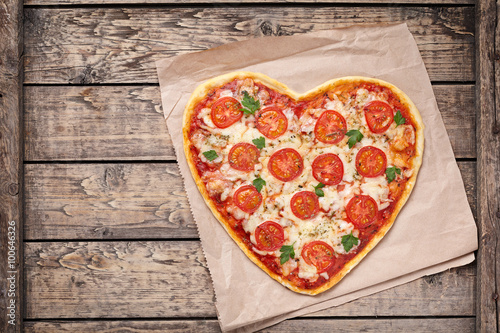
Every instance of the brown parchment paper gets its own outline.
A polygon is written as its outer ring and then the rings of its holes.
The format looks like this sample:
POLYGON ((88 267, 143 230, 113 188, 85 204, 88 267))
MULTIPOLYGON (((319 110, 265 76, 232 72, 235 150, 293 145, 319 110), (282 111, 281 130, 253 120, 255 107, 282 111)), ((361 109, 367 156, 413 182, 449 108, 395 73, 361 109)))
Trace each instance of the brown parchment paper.
POLYGON ((477 249, 477 230, 466 196, 463 183, 433 92, 427 73, 416 44, 405 24, 375 26, 356 26, 295 36, 258 38, 224 45, 210 50, 163 59, 157 62, 163 109, 175 150, 214 286, 218 316, 222 330, 254 331, 294 316, 301 315, 344 303, 421 277, 471 262, 474 258, 473 251, 477 249), (423 162, 414 190, 391 230, 373 251, 335 287, 317 296, 310 296, 294 293, 272 279, 249 260, 226 233, 205 204, 190 174, 182 148, 182 114, 192 91, 201 83, 215 76, 237 70, 245 70, 263 73, 285 84, 299 93, 303 93, 332 78, 353 75, 373 77, 388 81, 405 91, 417 106, 425 124, 425 145, 423 162))

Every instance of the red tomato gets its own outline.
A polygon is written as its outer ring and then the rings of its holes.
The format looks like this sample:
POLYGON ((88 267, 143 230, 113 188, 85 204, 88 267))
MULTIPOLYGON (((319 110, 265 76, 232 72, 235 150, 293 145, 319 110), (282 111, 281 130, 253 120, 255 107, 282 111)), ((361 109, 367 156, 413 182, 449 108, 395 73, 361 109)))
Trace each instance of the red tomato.
POLYGON ((262 202, 262 197, 255 187, 251 185, 246 185, 237 189, 233 196, 233 200, 237 206, 243 211, 247 213, 253 213, 258 209, 262 202))
POLYGON ((303 170, 303 160, 299 153, 295 150, 291 148, 286 148, 278 151, 273 154, 270 158, 268 164, 268 168, 270 172, 273 176, 279 180, 286 182, 293 180, 301 174, 303 170))
POLYGON ((217 127, 222 128, 226 128, 238 121, 243 115, 243 113, 240 109, 242 108, 241 104, 235 98, 231 97, 222 97, 213 104, 211 108, 211 117, 213 122, 217 127))
POLYGON ((386 154, 381 150, 375 147, 371 146, 365 146, 359 150, 356 156, 356 169, 360 175, 368 178, 377 177, 385 173, 387 164, 386 154))
POLYGON ((228 161, 231 167, 237 170, 244 171, 253 171, 256 163, 258 163, 258 159, 260 155, 260 151, 255 145, 248 143, 238 143, 232 147, 229 153, 228 157, 228 161))
POLYGON ((332 110, 328 110, 323 112, 317 121, 314 129, 315 137, 320 141, 324 143, 331 144, 335 144, 341 141, 344 137, 347 131, 347 126, 344 117, 337 112, 332 110))
POLYGON ((282 227, 278 223, 271 221, 266 221, 258 226, 255 230, 256 247, 262 251, 274 251, 280 248, 284 241, 284 231, 282 227))
POLYGON ((275 139, 277 138, 286 132, 288 124, 288 120, 281 110, 275 107, 267 107, 257 114, 256 115, 256 128, 266 137, 270 139, 275 139))
POLYGON ((316 216, 319 211, 319 204, 317 196, 315 193, 308 191, 302 191, 295 194, 292 198, 290 202, 291 209, 294 215, 299 218, 303 220, 311 219, 316 216))
POLYGON ((312 164, 312 172, 315 179, 320 182, 326 185, 335 185, 339 184, 343 177, 344 170, 342 161, 338 156, 332 153, 327 153, 317 156, 312 164))
POLYGON ((327 271, 335 262, 335 256, 334 251, 332 247, 326 243, 322 241, 312 241, 304 246, 302 250, 301 255, 307 264, 315 266, 318 274, 327 271))
POLYGON ((376 219, 378 211, 378 207, 376 202, 372 197, 365 195, 359 195, 352 198, 349 202, 346 207, 346 211, 348 218, 356 227, 360 228, 364 228, 372 224, 376 219))
POLYGON ((377 100, 367 103, 364 108, 365 116, 368 126, 373 133, 384 133, 389 127, 393 121, 393 110, 391 106, 385 102, 377 100))

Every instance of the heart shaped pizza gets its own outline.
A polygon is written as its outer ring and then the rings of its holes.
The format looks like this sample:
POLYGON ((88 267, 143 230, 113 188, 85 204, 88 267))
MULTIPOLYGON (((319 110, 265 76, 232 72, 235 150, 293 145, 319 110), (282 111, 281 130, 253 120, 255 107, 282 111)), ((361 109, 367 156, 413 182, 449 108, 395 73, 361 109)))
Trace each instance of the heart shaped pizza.
POLYGON ((417 108, 400 89, 382 80, 360 77, 347 77, 331 80, 304 94, 297 94, 282 84, 262 74, 247 72, 236 72, 214 78, 200 85, 193 93, 185 109, 183 124, 184 150, 192 175, 207 205, 231 237, 251 260, 274 279, 295 292, 313 295, 329 289, 337 283, 374 248, 389 230, 414 187, 423 154, 423 124, 417 108))

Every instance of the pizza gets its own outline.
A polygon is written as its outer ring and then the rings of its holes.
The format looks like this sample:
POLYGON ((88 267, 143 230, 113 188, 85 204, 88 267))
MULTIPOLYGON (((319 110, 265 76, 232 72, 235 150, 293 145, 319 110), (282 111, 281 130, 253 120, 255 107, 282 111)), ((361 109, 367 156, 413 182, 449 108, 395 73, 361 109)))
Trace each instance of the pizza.
POLYGON ((199 190, 210 210, 247 257, 274 279, 294 292, 313 295, 323 292, 334 286, 374 248, 389 230, 413 189, 422 160, 424 136, 422 119, 416 107, 402 91, 393 85, 377 79, 353 76, 333 79, 304 94, 297 94, 286 86, 262 74, 249 72, 234 72, 211 79, 197 87, 186 106, 183 119, 184 150, 190 170, 199 190))

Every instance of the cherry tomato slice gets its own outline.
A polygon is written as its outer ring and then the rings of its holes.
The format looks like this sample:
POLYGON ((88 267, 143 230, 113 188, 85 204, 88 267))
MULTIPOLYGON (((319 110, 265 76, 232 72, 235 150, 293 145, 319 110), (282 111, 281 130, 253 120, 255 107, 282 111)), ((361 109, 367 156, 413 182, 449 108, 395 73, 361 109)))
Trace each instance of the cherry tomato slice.
POLYGON ((376 219, 378 211, 378 207, 376 202, 372 197, 365 195, 359 195, 352 198, 349 202, 346 207, 346 211, 348 219, 358 228, 364 228, 372 224, 376 219))
POLYGON ((371 146, 365 146, 359 150, 356 156, 356 168, 359 174, 362 176, 370 178, 377 177, 383 174, 386 170, 387 163, 387 159, 385 153, 381 150, 375 147, 371 146))
POLYGON ((347 126, 344 117, 337 112, 332 110, 328 110, 323 112, 317 121, 314 129, 315 137, 320 141, 324 143, 331 144, 335 144, 341 141, 344 137, 347 131, 347 126))
POLYGON ((393 110, 391 106, 385 102, 376 100, 368 103, 364 107, 365 118, 367 122, 368 126, 372 132, 378 134, 383 133, 389 128, 393 121, 393 110))
POLYGON ((213 104, 211 108, 211 117, 214 124, 219 128, 226 128, 230 126, 239 120, 243 116, 243 112, 240 110, 242 107, 240 103, 235 98, 231 97, 222 97, 213 104))
POLYGON ((274 251, 280 248, 284 242, 284 231, 282 227, 278 223, 271 221, 266 221, 258 226, 255 230, 256 247, 262 251, 274 251))
POLYGON ((303 160, 299 153, 295 150, 291 148, 286 148, 278 151, 273 154, 270 158, 268 164, 268 168, 270 172, 273 176, 279 180, 286 182, 293 180, 301 174, 304 168, 303 164, 303 160))
POLYGON ((228 157, 228 161, 231 167, 237 170, 244 171, 253 171, 256 163, 258 163, 258 159, 260 155, 260 151, 255 145, 248 143, 238 143, 232 147, 229 153, 228 157))
POLYGON ((301 255, 307 264, 315 266, 318 274, 327 271, 330 267, 334 265, 335 261, 335 256, 334 251, 332 247, 326 243, 322 241, 312 241, 304 246, 302 250, 301 255))
POLYGON ((246 185, 241 187, 236 190, 233 196, 233 200, 237 207, 243 211, 250 214, 254 212, 258 209, 262 202, 262 196, 253 185, 246 185))
POLYGON ((267 107, 257 114, 255 123, 258 130, 266 137, 270 139, 275 139, 277 138, 286 132, 288 125, 288 121, 286 117, 281 110, 275 107, 267 107))
POLYGON ((335 185, 339 184, 343 177, 344 170, 342 161, 338 156, 332 153, 327 153, 317 156, 312 164, 312 169, 313 177, 318 181, 326 185, 335 185))
POLYGON ((290 202, 291 209, 294 215, 299 218, 303 220, 311 219, 317 215, 319 211, 319 202, 316 194, 310 191, 302 191, 295 194, 292 198, 290 202))

